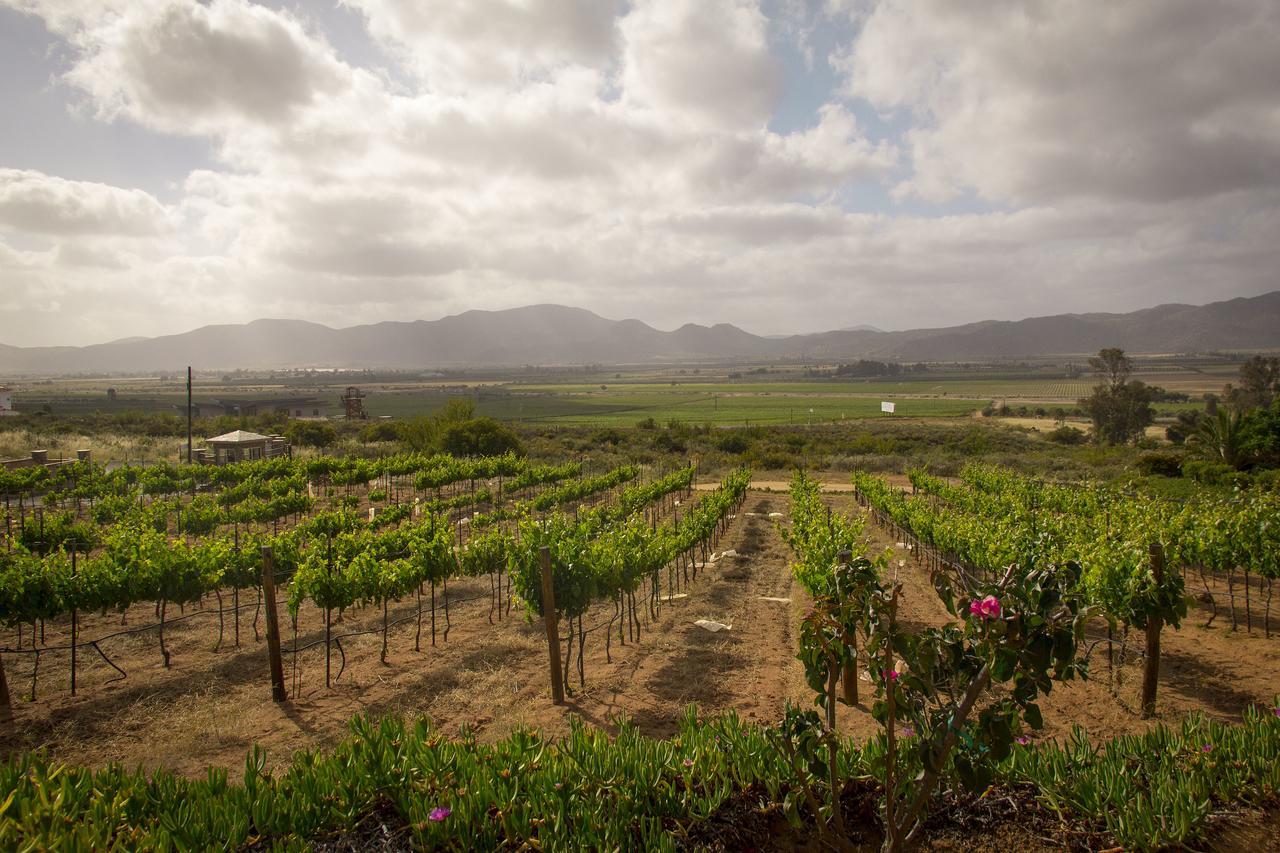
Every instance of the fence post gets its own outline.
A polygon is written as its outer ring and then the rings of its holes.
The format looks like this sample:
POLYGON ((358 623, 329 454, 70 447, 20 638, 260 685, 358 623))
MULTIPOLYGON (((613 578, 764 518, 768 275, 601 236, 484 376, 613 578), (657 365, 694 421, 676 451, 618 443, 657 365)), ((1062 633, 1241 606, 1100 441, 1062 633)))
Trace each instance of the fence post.
POLYGON ((550 672, 553 703, 559 705, 564 704, 564 695, 560 656, 560 649, 550 554, 548 546, 541 546, 538 553, 541 571, 541 600, 545 627, 548 641, 550 672))
MULTIPOLYGON (((1146 632, 1146 653, 1144 665, 1141 706, 1143 719, 1154 716, 1160 663, 1160 634, 1163 621, 1157 616, 1152 616, 1147 619, 1146 632)), ((1151 566, 1157 589, 1162 585, 1164 569, 1164 553, 1162 545, 1158 543, 1151 543, 1149 551, 1151 566)))
MULTIPOLYGON (((856 635, 852 636, 844 636, 842 640, 845 646, 853 648, 854 660, 845 664, 842 668, 841 678, 843 699, 846 704, 853 706, 859 704, 858 685, 856 635)), ((845 549, 838 552, 838 565, 843 566, 848 565, 852 558, 852 551, 845 549)))
POLYGON ((13 723, 13 717, 11 701, 3 664, 3 659, 0 655, 0 723, 6 724, 6 727, 11 727, 13 723))
POLYGON ((262 573, 263 596, 265 600, 267 644, 272 684, 272 697, 275 702, 284 702, 288 699, 284 683, 277 610, 273 554, 271 546, 262 546, 261 553, 263 562, 262 573))

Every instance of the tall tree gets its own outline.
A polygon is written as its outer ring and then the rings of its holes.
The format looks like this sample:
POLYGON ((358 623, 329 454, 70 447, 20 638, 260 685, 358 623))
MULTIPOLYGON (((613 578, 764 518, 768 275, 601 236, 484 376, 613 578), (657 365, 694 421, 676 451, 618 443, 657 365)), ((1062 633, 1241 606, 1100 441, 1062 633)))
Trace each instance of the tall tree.
POLYGON ((1103 380, 1105 385, 1111 389, 1119 389, 1126 385, 1133 370, 1133 360, 1126 356, 1124 350, 1119 348, 1105 348, 1100 350, 1097 356, 1090 358, 1090 365, 1093 369, 1103 380))
POLYGON ((1133 372, 1133 363, 1120 348, 1105 348, 1100 351, 1097 357, 1090 359, 1090 364, 1103 382, 1094 387, 1092 395, 1079 401, 1080 406, 1090 415, 1093 425, 1095 442, 1109 444, 1122 444, 1137 440, 1154 420, 1154 411, 1151 406, 1152 392, 1143 382, 1128 379, 1133 372))
POLYGON ((1255 355, 1242 364, 1240 371, 1240 387, 1227 386, 1224 394, 1233 407, 1244 410, 1268 407, 1280 394, 1280 358, 1255 355))

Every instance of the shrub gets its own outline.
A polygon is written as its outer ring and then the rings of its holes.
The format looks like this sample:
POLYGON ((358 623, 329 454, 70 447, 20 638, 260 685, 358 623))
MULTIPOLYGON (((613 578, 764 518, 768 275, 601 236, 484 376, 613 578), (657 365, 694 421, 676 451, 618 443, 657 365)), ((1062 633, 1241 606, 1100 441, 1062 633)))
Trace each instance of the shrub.
POLYGON ((1164 451, 1162 452, 1148 452, 1140 455, 1136 463, 1137 467, 1143 474, 1170 477, 1181 477, 1184 455, 1176 452, 1164 451))
POLYGON ((743 436, 735 432, 730 432, 716 440, 715 445, 722 452, 734 454, 740 454, 745 452, 751 447, 751 443, 743 436))
POLYGON ((1062 424, 1048 433, 1046 437, 1051 441, 1060 444, 1069 446, 1082 445, 1087 441, 1087 433, 1069 425, 1062 424))
POLYGON ((374 422, 363 427, 360 432, 360 440, 367 443, 400 441, 401 437, 401 432, 398 424, 390 420, 374 422))
POLYGON ((291 443, 298 446, 324 448, 333 445, 338 439, 337 433, 333 426, 325 422, 319 421, 293 421, 286 429, 285 434, 291 443))
POLYGON ((508 427, 489 417, 479 417, 465 421, 449 424, 441 434, 440 445, 442 450, 454 456, 495 456, 510 452, 523 455, 525 451, 517 435, 508 427))

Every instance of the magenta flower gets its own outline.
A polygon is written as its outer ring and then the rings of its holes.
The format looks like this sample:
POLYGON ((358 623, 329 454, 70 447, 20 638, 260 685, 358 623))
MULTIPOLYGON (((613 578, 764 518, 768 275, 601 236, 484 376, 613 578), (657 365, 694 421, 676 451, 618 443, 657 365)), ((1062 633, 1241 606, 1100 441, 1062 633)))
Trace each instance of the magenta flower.
POLYGON ((433 808, 429 815, 429 820, 436 822, 440 822, 443 821, 451 815, 451 809, 446 806, 433 808))
POLYGON ((980 600, 974 600, 969 603, 969 611, 972 616, 986 620, 992 620, 1000 618, 1002 610, 999 600, 994 595, 989 595, 980 600))
POLYGON ((1015 738, 1015 740, 1018 744, 1024 746, 1029 745, 1030 739, 1024 735, 1020 735, 1015 738))
POLYGON ((1274 708, 1274 712, 1277 718, 1280 718, 1280 705, 1278 705, 1274 708))
POLYGON ((1204 744, 1201 749, 1202 753, 1207 753, 1211 752, 1213 748, 1213 744, 1204 744))
POLYGON ((694 760, 687 758, 683 760, 683 767, 690 768, 694 766, 694 760))
POLYGON ((913 727, 909 726, 904 726, 901 731, 902 737, 912 737, 915 735, 915 731, 913 727))
POLYGON ((892 682, 898 680, 899 676, 899 672, 892 670, 885 670, 884 674, 884 678, 888 681, 892 682))

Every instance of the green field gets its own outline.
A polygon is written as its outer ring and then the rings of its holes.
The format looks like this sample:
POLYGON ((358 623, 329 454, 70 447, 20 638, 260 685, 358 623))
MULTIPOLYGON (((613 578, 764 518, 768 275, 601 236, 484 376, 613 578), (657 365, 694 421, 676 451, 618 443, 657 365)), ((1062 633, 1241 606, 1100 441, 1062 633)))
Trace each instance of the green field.
MULTIPOLYGON (((1066 367, 1004 366, 961 366, 881 378, 826 378, 800 366, 745 368, 671 365, 610 371, 605 368, 556 368, 461 372, 448 375, 407 372, 334 376, 303 376, 275 373, 229 377, 198 375, 194 395, 203 415, 221 413, 212 403, 312 396, 317 403, 304 407, 327 417, 341 416, 340 394, 352 382, 366 394, 366 410, 373 417, 409 417, 432 414, 454 398, 474 400, 480 413, 505 420, 532 423, 630 425, 645 419, 731 425, 799 424, 881 417, 879 402, 892 399, 898 406, 897 417, 960 417, 994 402, 1028 410, 1070 408, 1090 393, 1097 379, 1087 374, 1073 379, 1066 367)), ((73 415, 135 411, 185 414, 184 376, 105 379, 61 379, 15 383, 15 402, 20 411, 73 415)), ((1138 371, 1144 381, 1198 397, 1206 391, 1219 392, 1236 367, 1214 363, 1197 364, 1156 361, 1138 371)), ((1160 403, 1156 407, 1165 414, 1201 405, 1160 403)))
MULTIPOLYGON (((633 426, 648 417, 663 425, 672 419, 694 424, 750 425, 819 423, 861 418, 950 417, 966 415, 981 407, 973 401, 944 399, 917 399, 885 395, 897 405, 897 413, 890 415, 880 413, 881 397, 821 396, 798 394, 724 396, 685 390, 634 392, 630 390, 587 393, 509 393, 485 392, 472 397, 480 414, 520 422, 633 426)), ((368 402, 369 413, 374 416, 420 414, 442 408, 449 396, 405 392, 373 395, 368 402)))

